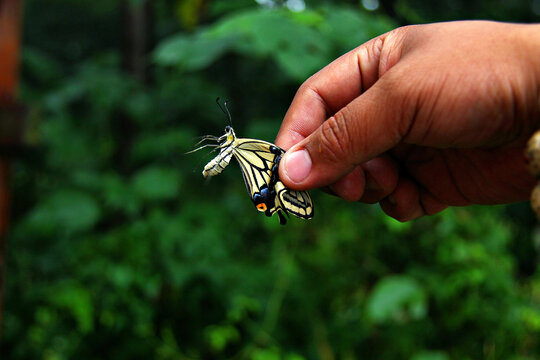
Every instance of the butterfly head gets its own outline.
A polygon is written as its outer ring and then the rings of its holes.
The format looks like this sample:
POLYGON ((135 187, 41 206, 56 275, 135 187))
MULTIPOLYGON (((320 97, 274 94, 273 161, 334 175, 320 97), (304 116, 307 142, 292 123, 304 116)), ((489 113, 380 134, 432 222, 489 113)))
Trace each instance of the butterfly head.
POLYGON ((234 132, 233 128, 229 125, 228 124, 225 128, 225 131, 223 136, 221 137, 225 138, 227 143, 233 142, 236 138, 235 132, 234 132))

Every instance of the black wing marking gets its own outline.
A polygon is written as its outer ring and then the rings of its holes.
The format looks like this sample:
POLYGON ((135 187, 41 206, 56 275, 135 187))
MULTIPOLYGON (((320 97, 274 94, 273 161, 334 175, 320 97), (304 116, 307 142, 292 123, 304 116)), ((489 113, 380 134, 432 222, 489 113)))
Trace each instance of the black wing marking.
POLYGON ((287 212, 295 216, 306 219, 311 219, 314 214, 314 210, 311 198, 308 192, 304 191, 298 191, 287 188, 281 181, 278 181, 275 186, 278 197, 282 208, 287 212))
POLYGON ((272 175, 272 168, 277 154, 270 152, 270 147, 276 147, 272 144, 264 141, 252 139, 237 139, 235 144, 233 153, 241 167, 244 180, 247 190, 252 198, 256 192, 257 194, 264 185, 269 185, 272 175))
POLYGON ((268 142, 254 139, 237 139, 234 148, 234 155, 240 164, 244 181, 249 194, 256 205, 263 201, 268 207, 265 212, 267 216, 271 216, 277 211, 280 216, 280 223, 284 224, 286 220, 278 210, 282 210, 285 214, 289 213, 300 218, 309 219, 313 217, 313 208, 312 201, 308 193, 304 191, 297 191, 287 188, 279 179, 277 171, 281 157, 286 151, 268 142))

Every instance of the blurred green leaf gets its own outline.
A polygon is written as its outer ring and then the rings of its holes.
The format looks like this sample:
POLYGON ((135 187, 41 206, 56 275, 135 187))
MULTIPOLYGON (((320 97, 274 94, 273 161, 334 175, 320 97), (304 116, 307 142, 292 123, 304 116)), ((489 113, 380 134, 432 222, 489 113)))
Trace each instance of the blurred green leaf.
POLYGON ((51 291, 49 300, 57 307, 67 310, 77 323, 79 331, 86 333, 90 332, 93 328, 93 308, 91 296, 87 289, 76 283, 65 283, 57 286, 51 291))
POLYGON ((322 67, 328 62, 328 51, 329 45, 324 37, 321 37, 315 29, 295 21, 286 15, 289 12, 260 9, 242 12, 230 17, 226 20, 208 30, 208 35, 218 37, 231 36, 241 33, 242 39, 236 43, 236 50, 248 56, 273 56, 286 72, 295 79, 303 79, 322 67))
POLYGON ((143 122, 148 121, 148 118, 155 116, 155 112, 153 108, 153 99, 149 95, 149 94, 143 91, 139 91, 129 95, 125 100, 125 104, 126 112, 131 118, 138 122, 143 122))
POLYGON ((125 184, 126 180, 123 178, 115 174, 108 174, 100 178, 100 186, 104 200, 104 207, 123 211, 130 215, 134 215, 139 209, 141 205, 139 199, 133 195, 131 188, 125 184))
POLYGON ((281 357, 278 350, 274 348, 269 348, 271 349, 255 349, 252 351, 251 358, 255 360, 277 360, 281 359, 281 357))
POLYGON ((49 234, 55 231, 62 233, 68 233, 81 232, 90 229, 96 224, 100 217, 100 209, 97 203, 92 197, 85 193, 74 190, 60 190, 51 194, 41 203, 30 212, 28 219, 28 226, 35 232, 49 234))
POLYGON ((422 318, 426 315, 427 309, 427 302, 425 290, 421 287, 415 279, 405 275, 386 276, 377 283, 367 301, 367 313, 370 319, 376 323, 383 323, 391 321, 404 322, 411 320, 417 320, 422 318))
POLYGON ((394 23, 385 18, 363 12, 356 8, 348 7, 332 7, 326 12, 325 20, 321 25, 321 30, 325 37, 329 38, 333 46, 344 49, 353 49, 372 38, 390 30, 396 27, 394 23))
POLYGON ((156 157, 167 158, 174 153, 182 153, 181 157, 183 158, 188 155, 183 154, 193 147, 194 132, 187 129, 171 129, 167 131, 154 132, 142 134, 136 140, 134 144, 132 153, 135 161, 142 161, 156 159, 156 157))
POLYGON ((140 170, 134 177, 132 183, 134 192, 143 199, 150 200, 164 200, 174 198, 178 196, 181 183, 180 182, 180 174, 175 170, 170 168, 153 166, 140 170))
POLYGON ((206 67, 227 51, 238 39, 234 36, 210 37, 205 33, 198 35, 186 35, 182 34, 176 35, 161 43, 154 53, 154 61, 158 64, 163 66, 172 65, 180 67, 182 70, 191 71, 197 70, 206 67))
POLYGON ((411 360, 449 360, 450 358, 445 352, 435 351, 425 351, 418 353, 411 357, 411 360))
POLYGON ((401 222, 393 218, 389 217, 384 217, 384 222, 388 229, 393 232, 398 233, 402 233, 407 231, 411 228, 412 224, 411 222, 401 222))
POLYGON ((61 67, 55 59, 36 48, 32 47, 25 47, 23 50, 21 55, 25 70, 29 71, 32 77, 34 77, 42 83, 48 83, 58 79, 62 73, 61 67))
POLYGON ((234 322, 238 322, 248 318, 251 314, 260 312, 261 308, 260 303, 255 299, 242 295, 238 295, 233 298, 231 307, 229 311, 228 316, 229 320, 234 322))
POLYGON ((293 354, 288 354, 283 358, 286 360, 305 360, 306 358, 300 355, 292 353, 293 354))
POLYGON ((235 342, 239 340, 240 336, 239 332, 235 327, 228 325, 223 325, 219 326, 212 326, 206 329, 205 332, 208 339, 209 344, 212 349, 219 352, 224 350, 229 343, 235 342))
POLYGON ((526 325, 528 328, 535 332, 540 331, 540 309, 532 307, 533 308, 523 308, 521 312, 521 316, 522 320, 526 325))

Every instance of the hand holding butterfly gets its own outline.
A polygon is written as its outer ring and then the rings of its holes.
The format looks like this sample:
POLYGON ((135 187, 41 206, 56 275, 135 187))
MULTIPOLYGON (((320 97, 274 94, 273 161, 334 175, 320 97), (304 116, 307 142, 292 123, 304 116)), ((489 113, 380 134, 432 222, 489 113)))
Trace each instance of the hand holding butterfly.
POLYGON ((449 206, 508 203, 528 199, 535 180, 529 175, 523 152, 527 140, 540 125, 540 25, 526 25, 473 21, 464 21, 404 27, 379 36, 342 56, 308 79, 299 89, 285 117, 276 141, 276 145, 289 150, 282 160, 279 171, 281 180, 290 188, 301 190, 326 186, 346 201, 378 202, 387 214, 401 221, 405 221, 439 212, 449 206))

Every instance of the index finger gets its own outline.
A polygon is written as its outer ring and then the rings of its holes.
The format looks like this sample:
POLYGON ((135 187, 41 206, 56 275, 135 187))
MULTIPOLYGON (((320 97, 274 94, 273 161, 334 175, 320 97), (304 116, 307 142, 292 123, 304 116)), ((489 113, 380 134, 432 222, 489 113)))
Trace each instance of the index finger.
POLYGON ((319 71, 304 82, 297 92, 285 116, 276 139, 276 144, 286 150, 302 140, 317 129, 326 119, 334 114, 353 100, 375 83, 385 70, 380 66, 383 43, 388 33, 373 39, 343 55, 319 71))

